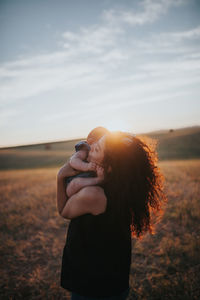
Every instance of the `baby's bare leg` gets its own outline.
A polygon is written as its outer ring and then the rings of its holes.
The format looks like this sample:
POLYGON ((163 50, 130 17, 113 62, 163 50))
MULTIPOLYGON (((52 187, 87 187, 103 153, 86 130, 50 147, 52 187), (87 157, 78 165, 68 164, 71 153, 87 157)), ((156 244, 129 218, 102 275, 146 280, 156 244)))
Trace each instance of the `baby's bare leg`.
POLYGON ((67 185, 66 192, 68 197, 70 197, 84 187, 93 185, 97 185, 99 182, 99 178, 97 177, 90 177, 86 178, 78 177, 80 178, 75 178, 67 185))

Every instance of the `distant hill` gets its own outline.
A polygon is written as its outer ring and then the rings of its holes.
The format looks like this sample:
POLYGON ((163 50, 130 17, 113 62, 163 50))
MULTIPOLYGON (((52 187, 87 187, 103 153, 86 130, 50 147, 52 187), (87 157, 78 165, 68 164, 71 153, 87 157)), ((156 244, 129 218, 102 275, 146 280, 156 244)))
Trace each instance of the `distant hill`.
POLYGON ((200 158, 200 126, 196 126, 194 127, 190 127, 178 129, 171 129, 163 131, 152 132, 147 134, 146 135, 158 141, 157 148, 159 159, 163 160, 174 159, 183 159, 196 158, 200 158))
POLYGON ((40 144, 29 145, 25 146, 12 147, 0 149, 0 170, 13 169, 36 168, 49 167, 53 167, 60 166, 65 163, 67 159, 71 156, 74 150, 74 146, 79 140, 75 140, 65 141, 40 144))
MULTIPOLYGON (((70 157, 74 150, 75 145, 80 139, 65 141, 32 145, 13 147, 0 149, 0 170, 13 169, 35 168, 44 167, 59 167, 70 157)), ((200 158, 200 126, 194 126, 185 128, 164 130, 146 133, 138 134, 138 136, 147 136, 157 141, 157 150, 160 161, 161 160, 200 158)))

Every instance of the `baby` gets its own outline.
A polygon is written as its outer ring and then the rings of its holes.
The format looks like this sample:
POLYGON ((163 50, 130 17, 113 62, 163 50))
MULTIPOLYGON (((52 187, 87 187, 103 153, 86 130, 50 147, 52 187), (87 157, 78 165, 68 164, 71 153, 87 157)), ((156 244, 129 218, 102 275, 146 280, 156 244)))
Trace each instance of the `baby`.
POLYGON ((68 197, 69 197, 78 192, 82 188, 86 186, 100 184, 103 179, 103 168, 93 162, 88 162, 87 160, 88 154, 90 150, 90 145, 97 142, 104 135, 109 132, 106 128, 102 127, 97 127, 88 134, 87 141, 82 141, 75 145, 75 152, 70 159, 69 163, 73 169, 80 171, 80 173, 74 176, 68 177, 66 180, 66 193, 68 197))

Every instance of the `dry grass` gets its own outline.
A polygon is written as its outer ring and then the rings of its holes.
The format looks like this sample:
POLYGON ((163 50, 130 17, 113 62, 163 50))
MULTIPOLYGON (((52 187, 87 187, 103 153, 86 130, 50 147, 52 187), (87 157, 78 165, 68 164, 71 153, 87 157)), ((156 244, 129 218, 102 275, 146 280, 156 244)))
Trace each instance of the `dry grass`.
POLYGON ((147 234, 142 241, 133 241, 132 261, 131 272, 131 281, 132 293, 135 293, 139 299, 200 299, 200 289, 199 285, 200 271, 200 199, 200 160, 191 160, 189 161, 168 161, 160 163, 160 167, 164 174, 166 179, 166 191, 168 198, 168 202, 162 222, 157 226, 155 235, 151 236, 147 234))
MULTIPOLYGON (((1 229, 0 254, 1 259, 0 294, 1 299, 68 299, 70 294, 60 287, 60 279, 61 257, 66 235, 66 229, 69 221, 62 219, 58 214, 56 208, 56 178, 57 168, 44 169, 5 171, 0 171, 0 225, 1 229)), ((199 255, 200 251, 200 224, 199 220, 200 212, 200 184, 200 160, 188 160, 186 161, 169 161, 161 162, 160 166, 166 178, 166 191, 169 199, 162 222, 157 227, 156 235, 151 236, 147 234, 142 241, 133 240, 132 260, 130 281, 131 287, 129 299, 133 299, 134 294, 140 299, 200 299, 199 283, 200 271, 199 255)))
POLYGON ((56 177, 57 169, 48 169, 26 170, 0 172, 0 193, 1 197, 0 208, 1 214, 0 218, 1 234, 0 252, 1 262, 1 286, 0 299, 67 299, 67 294, 59 285, 59 276, 62 250, 64 245, 66 233, 66 221, 59 216, 56 209, 56 177))

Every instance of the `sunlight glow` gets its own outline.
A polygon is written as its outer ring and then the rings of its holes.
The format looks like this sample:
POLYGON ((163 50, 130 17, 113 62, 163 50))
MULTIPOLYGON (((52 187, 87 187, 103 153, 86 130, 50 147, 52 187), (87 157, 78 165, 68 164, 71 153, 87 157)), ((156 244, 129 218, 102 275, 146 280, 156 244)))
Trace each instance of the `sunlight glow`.
POLYGON ((113 131, 129 131, 131 130, 131 126, 128 122, 123 119, 111 119, 113 120, 108 120, 103 122, 102 126, 106 127, 108 130, 113 131))

